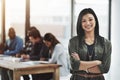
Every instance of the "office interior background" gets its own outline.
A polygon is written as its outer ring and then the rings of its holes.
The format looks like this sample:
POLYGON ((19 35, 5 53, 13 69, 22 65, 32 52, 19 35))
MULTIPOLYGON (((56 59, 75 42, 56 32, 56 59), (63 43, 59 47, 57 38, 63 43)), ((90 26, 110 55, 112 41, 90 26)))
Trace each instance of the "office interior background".
POLYGON ((9 27, 11 27, 15 28, 16 32, 16 34, 22 38, 24 38, 23 39, 25 43, 25 37, 27 29, 31 26, 33 26, 37 27, 43 37, 46 32, 50 32, 52 33, 60 40, 63 45, 64 43, 65 50, 67 51, 68 46, 68 42, 71 37, 76 35, 76 23, 79 12, 84 8, 92 8, 95 12, 97 14, 100 26, 100 35, 101 35, 110 40, 111 40, 112 44, 112 58, 111 67, 109 73, 105 75, 106 80, 119 80, 120 76, 119 77, 120 71, 118 67, 120 66, 120 64, 119 57, 120 59, 120 43, 119 38, 120 40, 119 34, 120 26, 119 28, 120 11, 119 7, 120 3, 120 0, 0 0, 0 42, 5 42, 5 41, 8 37, 8 31, 9 27))

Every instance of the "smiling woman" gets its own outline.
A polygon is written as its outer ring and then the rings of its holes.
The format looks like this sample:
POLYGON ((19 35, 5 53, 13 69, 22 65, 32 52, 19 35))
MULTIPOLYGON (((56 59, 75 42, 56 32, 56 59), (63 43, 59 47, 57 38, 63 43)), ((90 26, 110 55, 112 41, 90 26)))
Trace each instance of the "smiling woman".
POLYGON ((94 16, 93 15, 88 13, 89 14, 84 15, 82 21, 82 27, 85 31, 86 32, 94 31, 95 26, 96 22, 94 16))
MULTIPOLYGON (((101 25, 100 30, 100 34, 106 38, 108 39, 109 35, 108 37, 109 33, 109 29, 108 31, 109 25, 109 13, 110 15, 109 10, 109 1, 111 0, 74 0, 75 4, 74 5, 74 17, 75 15, 74 19, 75 19, 73 23, 74 23, 74 26, 76 26, 76 22, 77 20, 78 14, 82 9, 86 8, 86 6, 91 8, 94 9, 95 13, 97 14, 100 25, 99 23, 100 27, 101 25)), ((73 30, 73 35, 76 35, 76 27, 73 28, 74 32, 73 30)))
POLYGON ((111 61, 111 42, 105 38, 100 35, 99 32, 99 22, 97 17, 93 9, 89 8, 84 8, 79 14, 77 22, 77 36, 72 37, 69 42, 69 53, 71 57, 70 59, 72 68, 72 75, 70 80, 101 80, 105 80, 103 74, 108 73, 110 67, 111 61))

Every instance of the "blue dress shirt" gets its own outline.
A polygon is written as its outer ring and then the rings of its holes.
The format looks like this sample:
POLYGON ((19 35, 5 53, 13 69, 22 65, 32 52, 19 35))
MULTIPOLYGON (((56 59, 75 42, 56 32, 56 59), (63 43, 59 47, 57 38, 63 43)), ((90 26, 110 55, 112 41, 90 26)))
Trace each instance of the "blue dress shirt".
POLYGON ((20 37, 16 36, 15 38, 11 40, 12 39, 8 39, 6 42, 6 45, 7 47, 4 52, 5 55, 14 55, 18 53, 20 53, 20 52, 23 48, 23 41, 20 37))

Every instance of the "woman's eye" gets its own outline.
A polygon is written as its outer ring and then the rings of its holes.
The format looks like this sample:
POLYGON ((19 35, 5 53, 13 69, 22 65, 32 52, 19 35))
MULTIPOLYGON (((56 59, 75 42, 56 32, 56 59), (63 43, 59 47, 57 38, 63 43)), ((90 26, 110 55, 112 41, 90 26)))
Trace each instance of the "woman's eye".
POLYGON ((82 22, 86 22, 84 19, 82 22))
POLYGON ((92 21, 94 19, 89 19, 89 21, 92 21))

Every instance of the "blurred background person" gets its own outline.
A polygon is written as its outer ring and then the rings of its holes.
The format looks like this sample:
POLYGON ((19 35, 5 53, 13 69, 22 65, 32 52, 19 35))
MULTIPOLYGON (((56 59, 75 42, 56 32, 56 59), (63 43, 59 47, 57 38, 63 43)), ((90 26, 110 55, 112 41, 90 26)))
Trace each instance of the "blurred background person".
MULTIPOLYGON (((43 41, 43 39, 39 31, 40 30, 34 29, 32 29, 29 33, 29 39, 32 43, 32 49, 30 53, 31 54, 22 54, 21 57, 23 59, 36 60, 34 61, 38 60, 39 62, 39 60, 44 61, 48 60, 48 56, 49 50, 48 48, 43 41)), ((43 73, 39 74, 32 74, 32 80, 48 80, 49 78, 49 73, 43 73)))
POLYGON ((8 34, 9 38, 6 42, 5 44, 4 55, 7 55, 14 56, 18 53, 20 53, 20 52, 23 48, 23 41, 20 37, 16 36, 16 34, 14 28, 11 27, 9 30, 8 34))
POLYGON ((68 57, 67 51, 66 53, 63 45, 62 45, 52 33, 46 33, 44 36, 44 40, 45 44, 49 47, 49 61, 50 63, 54 63, 62 65, 60 68, 60 76, 63 77, 61 76, 65 76, 69 75, 69 70, 70 72, 69 68, 70 69, 68 57))
MULTIPOLYGON (((34 29, 37 30, 35 26, 32 26, 32 28, 31 26, 27 32, 26 41, 24 47, 20 53, 15 55, 17 56, 15 57, 19 57, 24 54, 27 55, 28 54, 29 55, 31 53, 32 49, 32 43, 29 39, 29 35, 30 31, 34 29)), ((23 79, 26 80, 30 80, 30 79, 29 75, 23 75, 23 79)))
MULTIPOLYGON (((16 36, 16 34, 14 28, 10 27, 12 28, 9 28, 9 30, 8 34, 9 38, 6 42, 5 44, 4 53, 2 54, 10 56, 14 56, 19 53, 20 53, 20 52, 23 48, 23 41, 20 37, 16 36)), ((11 73, 10 75, 8 72, 9 70, 2 68, 1 71, 2 71, 1 74, 1 79, 4 80, 10 80, 11 75, 12 73, 12 71, 10 71, 11 73)))

